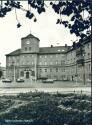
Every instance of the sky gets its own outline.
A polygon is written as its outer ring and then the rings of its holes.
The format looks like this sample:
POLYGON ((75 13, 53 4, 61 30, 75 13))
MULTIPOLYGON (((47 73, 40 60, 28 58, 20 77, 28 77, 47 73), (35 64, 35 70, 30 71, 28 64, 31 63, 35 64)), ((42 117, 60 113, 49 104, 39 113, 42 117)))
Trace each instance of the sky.
MULTIPOLYGON (((73 34, 71 35, 69 31, 70 30, 66 28, 62 25, 56 24, 57 18, 58 20, 59 15, 56 14, 49 4, 50 3, 46 3, 46 12, 39 15, 36 11, 31 9, 32 13, 33 11, 37 19, 37 21, 36 23, 29 19, 25 17, 25 12, 21 10, 16 10, 19 22, 20 22, 22 26, 19 28, 16 27, 17 22, 15 14, 15 10, 13 10, 7 14, 4 18, 0 18, 0 60, 1 66, 6 66, 6 57, 5 55, 17 49, 21 48, 21 38, 26 36, 31 33, 32 34, 40 39, 40 47, 44 47, 53 45, 54 46, 61 46, 66 44, 68 45, 72 45, 73 41, 75 41, 77 39, 75 35, 73 34)), ((28 4, 27 6, 27 2, 23 2, 22 4, 27 10, 28 4)))

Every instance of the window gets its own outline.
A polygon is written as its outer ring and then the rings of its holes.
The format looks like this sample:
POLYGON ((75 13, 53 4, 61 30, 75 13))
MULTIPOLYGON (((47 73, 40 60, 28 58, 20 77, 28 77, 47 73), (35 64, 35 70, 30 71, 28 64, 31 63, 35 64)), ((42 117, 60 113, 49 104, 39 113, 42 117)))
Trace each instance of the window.
POLYGON ((50 69, 50 72, 52 72, 52 69, 50 69))
POLYGON ((65 72, 65 68, 64 69, 63 67, 62 72, 65 72))
POLYGON ((43 63, 46 65, 47 65, 47 62, 43 63))
POLYGON ((91 74, 89 74, 89 80, 91 80, 91 74))
POLYGON ((49 56, 52 58, 52 55, 49 56))
POLYGON ((32 61, 32 66, 34 64, 32 61))
POLYGON ((30 44, 30 41, 26 41, 26 44, 30 44))
POLYGON ((22 70, 20 73, 21 78, 22 77, 24 76, 24 72, 22 70))
POLYGON ((31 47, 29 47, 29 50, 31 50, 31 47))
POLYGON ((58 72, 58 68, 56 68, 56 72, 58 72))
POLYGON ((40 73, 42 70, 43 69, 39 69, 40 73))
MULTIPOLYGON (((65 61, 63 59, 61 62, 61 65, 65 64, 65 61)), ((69 61, 68 59, 67 61, 69 61)))
POLYGON ((89 65, 89 71, 90 69, 90 63, 89 65))
POLYGON ((65 68, 63 70, 65 73, 65 68))
POLYGON ((52 62, 50 62, 50 65, 52 65, 52 62))
POLYGON ((27 51, 27 47, 25 47, 25 51, 27 51))
POLYGON ((56 61, 56 66, 58 63, 58 61, 56 61))
MULTIPOLYGON (((58 52, 60 52, 60 49, 58 49, 58 52)), ((62 49, 62 51, 63 51, 63 50, 62 49)))
POLYGON ((88 58, 90 55, 90 53, 88 53, 88 58))
POLYGON ((87 47, 88 47, 89 50, 89 43, 87 47))
POLYGON ((47 72, 47 69, 45 69, 45 72, 47 72))
POLYGON ((46 54, 45 57, 46 58, 47 58, 46 54))
POLYGON ((42 65, 41 61, 39 64, 40 65, 42 65))
POLYGON ((56 59, 58 57, 57 53, 56 55, 56 59))

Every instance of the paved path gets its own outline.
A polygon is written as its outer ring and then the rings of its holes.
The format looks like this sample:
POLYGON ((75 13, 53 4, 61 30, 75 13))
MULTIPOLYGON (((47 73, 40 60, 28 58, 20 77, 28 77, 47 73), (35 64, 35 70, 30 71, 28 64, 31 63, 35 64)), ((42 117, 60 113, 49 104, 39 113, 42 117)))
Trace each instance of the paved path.
POLYGON ((76 87, 78 88, 75 87, 71 88, 7 88, 3 89, 5 88, 1 89, 0 90, 0 95, 15 95, 19 93, 23 93, 33 91, 31 92, 40 91, 54 93, 58 92, 57 91, 61 93, 70 93, 75 91, 75 93, 81 94, 81 92, 84 94, 89 94, 90 96, 91 92, 91 88, 89 87, 76 87))
POLYGON ((7 95, 11 94, 9 95, 13 94, 15 95, 19 93, 23 93, 31 91, 33 92, 35 91, 39 91, 50 92, 54 93, 58 91, 59 92, 68 93, 66 92, 70 93, 75 91, 75 93, 79 93, 80 94, 82 90, 82 93, 87 94, 91 94, 91 86, 92 85, 88 84, 84 86, 83 83, 76 83, 78 84, 70 82, 66 82, 58 81, 60 82, 56 82, 52 84, 48 83, 49 84, 45 83, 38 83, 40 82, 36 83, 35 82, 33 83, 0 83, 0 95, 5 95, 9 94, 7 95))

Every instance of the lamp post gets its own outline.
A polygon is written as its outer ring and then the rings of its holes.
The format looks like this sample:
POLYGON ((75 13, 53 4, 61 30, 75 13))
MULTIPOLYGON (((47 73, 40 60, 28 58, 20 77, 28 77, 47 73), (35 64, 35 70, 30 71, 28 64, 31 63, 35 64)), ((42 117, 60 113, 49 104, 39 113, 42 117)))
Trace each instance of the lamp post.
POLYGON ((36 82, 37 73, 36 64, 36 56, 35 58, 35 84, 36 82))
POLYGON ((75 74, 76 78, 76 86, 77 84, 77 80, 78 82, 77 77, 78 79, 77 68, 77 59, 76 61, 76 76, 75 74))
MULTIPOLYGON (((0 73, 1 73, 1 62, 0 64, 0 73)), ((0 74, 0 80, 1 78, 1 76, 2 74, 0 74)))
MULTIPOLYGON (((83 77, 84 85, 86 85, 85 72, 85 59, 83 62, 83 77)), ((83 58, 84 60, 85 53, 83 53, 83 58)))
POLYGON ((15 62, 11 62, 13 63, 14 71, 14 82, 16 82, 16 72, 15 69, 16 71, 15 66, 15 62))

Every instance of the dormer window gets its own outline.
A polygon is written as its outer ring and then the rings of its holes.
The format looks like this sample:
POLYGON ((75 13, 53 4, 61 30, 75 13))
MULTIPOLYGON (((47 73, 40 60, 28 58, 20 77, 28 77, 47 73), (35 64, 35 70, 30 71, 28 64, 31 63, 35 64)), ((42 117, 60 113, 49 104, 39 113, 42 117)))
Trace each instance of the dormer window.
POLYGON ((58 49, 58 52, 60 52, 60 49, 58 49))

